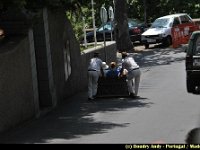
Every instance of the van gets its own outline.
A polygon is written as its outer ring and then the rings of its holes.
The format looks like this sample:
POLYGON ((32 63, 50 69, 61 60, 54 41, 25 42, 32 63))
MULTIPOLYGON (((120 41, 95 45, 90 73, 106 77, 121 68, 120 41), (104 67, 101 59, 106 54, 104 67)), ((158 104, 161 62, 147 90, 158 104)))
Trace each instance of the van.
POLYGON ((188 93, 193 93, 195 94, 199 92, 200 82, 200 31, 195 31, 190 38, 188 46, 186 50, 186 57, 185 61, 186 71, 186 84, 188 93))
POLYGON ((191 35, 192 32, 198 30, 199 28, 199 26, 195 25, 195 24, 192 19, 188 14, 182 13, 180 14, 174 14, 165 16, 158 18, 153 22, 151 27, 141 35, 141 41, 145 46, 145 48, 149 48, 149 45, 152 44, 161 43, 165 46, 170 46, 172 43, 173 42, 172 31, 173 28, 177 28, 181 29, 179 30, 183 32, 185 27, 190 35, 191 35))

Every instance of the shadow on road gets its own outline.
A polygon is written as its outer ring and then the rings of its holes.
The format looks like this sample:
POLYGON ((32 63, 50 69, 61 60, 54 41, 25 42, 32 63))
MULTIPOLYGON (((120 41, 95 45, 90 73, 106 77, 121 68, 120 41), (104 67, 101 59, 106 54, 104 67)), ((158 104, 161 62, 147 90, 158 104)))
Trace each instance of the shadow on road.
POLYGON ((109 130, 115 128, 120 128, 129 126, 130 123, 128 121, 123 123, 115 123, 111 121, 97 121, 98 117, 94 117, 95 114, 104 113, 110 112, 115 114, 120 111, 126 110, 130 108, 133 109, 135 108, 140 109, 150 107, 152 103, 148 102, 148 99, 146 98, 139 97, 135 99, 127 98, 115 98, 103 99, 99 98, 92 102, 87 101, 85 97, 88 97, 83 93, 80 95, 76 96, 71 99, 70 98, 70 102, 64 102, 57 108, 44 117, 29 123, 24 126, 9 133, 0 138, 0 143, 59 143, 63 143, 64 140, 69 140, 73 142, 73 139, 76 138, 87 135, 105 133, 109 130))
POLYGON ((132 54, 135 59, 141 67, 146 67, 162 65, 169 65, 173 62, 176 62, 181 61, 185 59, 185 53, 183 48, 180 48, 182 47, 176 49, 168 47, 169 48, 165 48, 161 45, 155 45, 155 46, 149 49, 143 50, 139 50, 134 52, 136 53, 132 54))

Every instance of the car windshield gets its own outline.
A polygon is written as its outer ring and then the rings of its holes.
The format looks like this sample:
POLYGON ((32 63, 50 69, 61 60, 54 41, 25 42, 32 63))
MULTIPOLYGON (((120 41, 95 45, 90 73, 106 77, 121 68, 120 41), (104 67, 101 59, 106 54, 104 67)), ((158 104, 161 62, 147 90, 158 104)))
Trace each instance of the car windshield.
MULTIPOLYGON (((102 25, 100 28, 99 27, 97 31, 103 31, 103 28, 104 28, 104 30, 108 30, 111 31, 111 22, 106 23, 106 24, 102 25)), ((113 27, 112 27, 113 28, 113 27)), ((113 30, 113 29, 112 29, 113 30)))
POLYGON ((168 18, 165 18, 161 19, 157 19, 153 22, 152 27, 153 28, 162 28, 167 27, 170 21, 170 19, 168 18))
MULTIPOLYGON (((108 22, 105 24, 100 26, 100 27, 96 30, 100 32, 101 30, 102 32, 104 27, 104 30, 110 31, 113 30, 114 26, 113 28, 113 24, 111 27, 112 22, 108 22)), ((136 19, 128 19, 128 24, 129 28, 137 26, 140 24, 142 24, 142 22, 136 19)))
POLYGON ((129 28, 132 27, 138 26, 138 24, 142 24, 140 23, 142 22, 136 19, 130 19, 129 18, 128 23, 129 28))

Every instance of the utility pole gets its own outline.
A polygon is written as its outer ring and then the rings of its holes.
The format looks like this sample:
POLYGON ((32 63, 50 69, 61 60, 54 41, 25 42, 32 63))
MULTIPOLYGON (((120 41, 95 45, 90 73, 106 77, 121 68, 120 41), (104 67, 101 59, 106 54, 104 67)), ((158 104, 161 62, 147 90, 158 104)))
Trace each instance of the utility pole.
POLYGON ((147 16, 146 7, 147 9, 146 4, 146 0, 143 0, 144 10, 144 21, 146 25, 147 23, 147 16))
POLYGON ((95 19, 94 6, 94 2, 95 1, 91 0, 92 8, 92 12, 93 24, 94 38, 95 48, 97 44, 96 33, 95 19))
POLYGON ((115 14, 115 0, 113 0, 113 5, 114 9, 113 11, 115 14))
POLYGON ((105 60, 106 61, 107 61, 106 48, 105 50, 106 46, 105 35, 105 27, 104 29, 106 22, 107 24, 108 17, 107 16, 107 12, 104 6, 103 4, 100 10, 100 16, 103 26, 103 30, 104 44, 105 60))
POLYGON ((109 16, 111 28, 111 41, 113 41, 113 33, 112 35, 113 30, 113 26, 114 14, 112 6, 110 6, 109 9, 109 16))

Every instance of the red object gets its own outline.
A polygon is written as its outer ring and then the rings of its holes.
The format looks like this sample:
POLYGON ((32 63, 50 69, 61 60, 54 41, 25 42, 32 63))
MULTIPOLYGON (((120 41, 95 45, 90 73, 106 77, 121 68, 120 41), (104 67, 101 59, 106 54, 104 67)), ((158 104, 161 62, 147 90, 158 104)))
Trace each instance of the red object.
POLYGON ((190 37, 194 31, 196 31, 200 29, 199 26, 192 22, 191 23, 181 24, 173 28, 172 29, 172 42, 173 48, 177 48, 178 47, 182 44, 187 44, 190 38, 190 37))

